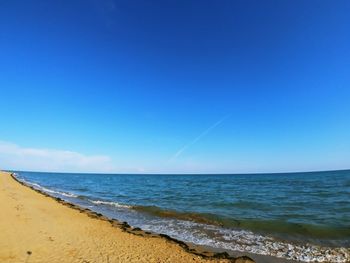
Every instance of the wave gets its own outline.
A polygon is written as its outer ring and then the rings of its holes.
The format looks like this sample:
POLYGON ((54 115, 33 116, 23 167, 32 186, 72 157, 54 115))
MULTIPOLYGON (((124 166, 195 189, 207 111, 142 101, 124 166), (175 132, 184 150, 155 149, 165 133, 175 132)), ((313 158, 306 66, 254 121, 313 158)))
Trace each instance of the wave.
POLYGON ((118 202, 107 201, 99 200, 94 200, 90 199, 86 196, 82 195, 77 195, 72 193, 55 190, 50 189, 43 186, 37 183, 27 181, 24 179, 19 177, 17 173, 12 174, 19 180, 26 184, 27 185, 31 186, 39 190, 41 190, 47 193, 54 194, 56 194, 67 197, 76 198, 83 200, 86 200, 94 204, 98 205, 102 204, 103 205, 108 205, 120 208, 132 208, 132 206, 127 205, 118 203, 118 202))
POLYGON ((88 201, 89 201, 95 204, 100 205, 100 204, 104 205, 108 205, 120 208, 132 208, 132 206, 121 204, 117 202, 107 201, 97 200, 93 200, 89 199, 88 201))
POLYGON ((350 236, 350 229, 345 226, 329 226, 305 224, 288 222, 281 220, 266 220, 244 219, 236 220, 238 219, 227 218, 207 213, 185 212, 163 209, 156 206, 131 206, 132 209, 159 217, 164 218, 171 218, 181 220, 190 221, 198 223, 223 227, 237 229, 247 230, 262 234, 272 234, 283 239, 287 238, 287 237, 293 240, 300 240, 300 236, 305 240, 310 239, 314 241, 323 240, 343 239, 350 236))
POLYGON ((79 196, 77 195, 76 195, 72 193, 59 191, 50 189, 40 185, 40 184, 35 183, 31 182, 29 182, 23 179, 24 178, 18 178, 20 177, 16 176, 18 174, 14 174, 14 175, 17 179, 21 181, 27 185, 31 186, 39 190, 43 191, 47 193, 56 194, 67 197, 71 197, 76 198, 79 196))
MULTIPOLYGON (((334 247, 318 245, 306 242, 301 243, 296 243, 291 241, 278 239, 271 236, 257 233, 249 230, 228 228, 212 225, 208 225, 188 220, 184 221, 175 219, 169 222, 161 220, 154 224, 146 223, 140 227, 145 230, 152 231, 156 233, 165 233, 177 239, 187 242, 229 251, 249 252, 250 253, 277 257, 300 262, 348 262, 347 260, 350 256, 350 250, 348 246, 344 247, 334 247)), ((157 215, 164 214, 158 212, 159 208, 149 207, 137 207, 136 209, 149 212, 156 210, 157 215)), ((183 216, 175 215, 176 218, 183 218, 183 216)), ((198 219, 197 215, 194 217, 190 219, 198 219)), ((167 218, 169 213, 165 213, 167 218)), ((186 216, 186 219, 190 218, 186 216)))
POLYGON ((219 226, 223 226, 222 222, 216 220, 214 215, 209 214, 205 214, 186 212, 179 212, 172 210, 170 210, 162 209, 156 206, 131 206, 131 208, 137 211, 143 212, 156 216, 166 218, 172 218, 181 220, 192 221, 198 223, 213 225, 219 226))

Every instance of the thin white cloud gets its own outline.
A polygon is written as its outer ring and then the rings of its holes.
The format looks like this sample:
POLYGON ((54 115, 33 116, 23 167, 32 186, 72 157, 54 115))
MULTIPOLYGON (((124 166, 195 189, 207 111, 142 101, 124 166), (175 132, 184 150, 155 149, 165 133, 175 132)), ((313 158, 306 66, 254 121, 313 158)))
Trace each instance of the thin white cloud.
POLYGON ((229 117, 229 115, 227 115, 225 116, 216 122, 208 128, 205 130, 194 139, 188 143, 186 144, 181 148, 168 160, 169 162, 174 160, 179 157, 182 153, 190 147, 197 143, 197 142, 209 133, 215 128, 219 125, 229 117))
POLYGON ((111 172, 114 170, 111 158, 105 155, 87 155, 72 151, 51 149, 31 148, 22 147, 13 143, 0 141, 0 169, 17 170, 47 171, 68 172, 111 172))

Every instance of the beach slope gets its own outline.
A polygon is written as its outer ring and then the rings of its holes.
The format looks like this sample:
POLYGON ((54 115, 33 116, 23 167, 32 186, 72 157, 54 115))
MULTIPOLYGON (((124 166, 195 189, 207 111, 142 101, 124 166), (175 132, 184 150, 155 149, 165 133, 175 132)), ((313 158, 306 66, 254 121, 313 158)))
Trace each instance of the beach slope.
POLYGON ((61 204, 52 198, 43 195, 17 182, 12 178, 10 173, 0 171, 0 262, 24 262, 28 263, 41 262, 104 262, 108 263, 123 262, 251 262, 247 259, 219 259, 211 257, 206 258, 190 253, 178 244, 165 238, 139 235, 129 233, 107 220, 102 220, 98 217, 93 217, 87 213, 61 204))

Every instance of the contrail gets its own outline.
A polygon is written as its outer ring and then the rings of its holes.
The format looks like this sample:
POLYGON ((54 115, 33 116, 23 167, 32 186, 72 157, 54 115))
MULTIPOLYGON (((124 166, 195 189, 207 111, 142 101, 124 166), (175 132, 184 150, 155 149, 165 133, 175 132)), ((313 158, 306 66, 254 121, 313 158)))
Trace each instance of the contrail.
POLYGON ((204 131, 198 136, 193 140, 186 144, 175 153, 168 161, 169 162, 174 160, 178 157, 186 150, 191 146, 198 142, 201 139, 215 128, 228 118, 231 115, 227 115, 225 116, 216 122, 204 131))

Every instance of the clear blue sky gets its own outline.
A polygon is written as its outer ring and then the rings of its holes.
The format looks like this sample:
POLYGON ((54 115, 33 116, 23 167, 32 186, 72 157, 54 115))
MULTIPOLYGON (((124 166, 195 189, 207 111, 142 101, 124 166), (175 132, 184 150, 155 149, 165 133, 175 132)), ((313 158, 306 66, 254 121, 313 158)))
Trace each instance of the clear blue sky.
POLYGON ((56 170, 65 171, 165 172, 270 172, 350 168, 350 1, 245 1, 97 1, 17 1, 13 0, 0 2, 0 89, 1 103, 0 136, 0 167, 8 169, 56 170), (79 167, 75 166, 74 161, 80 162, 79 167))

